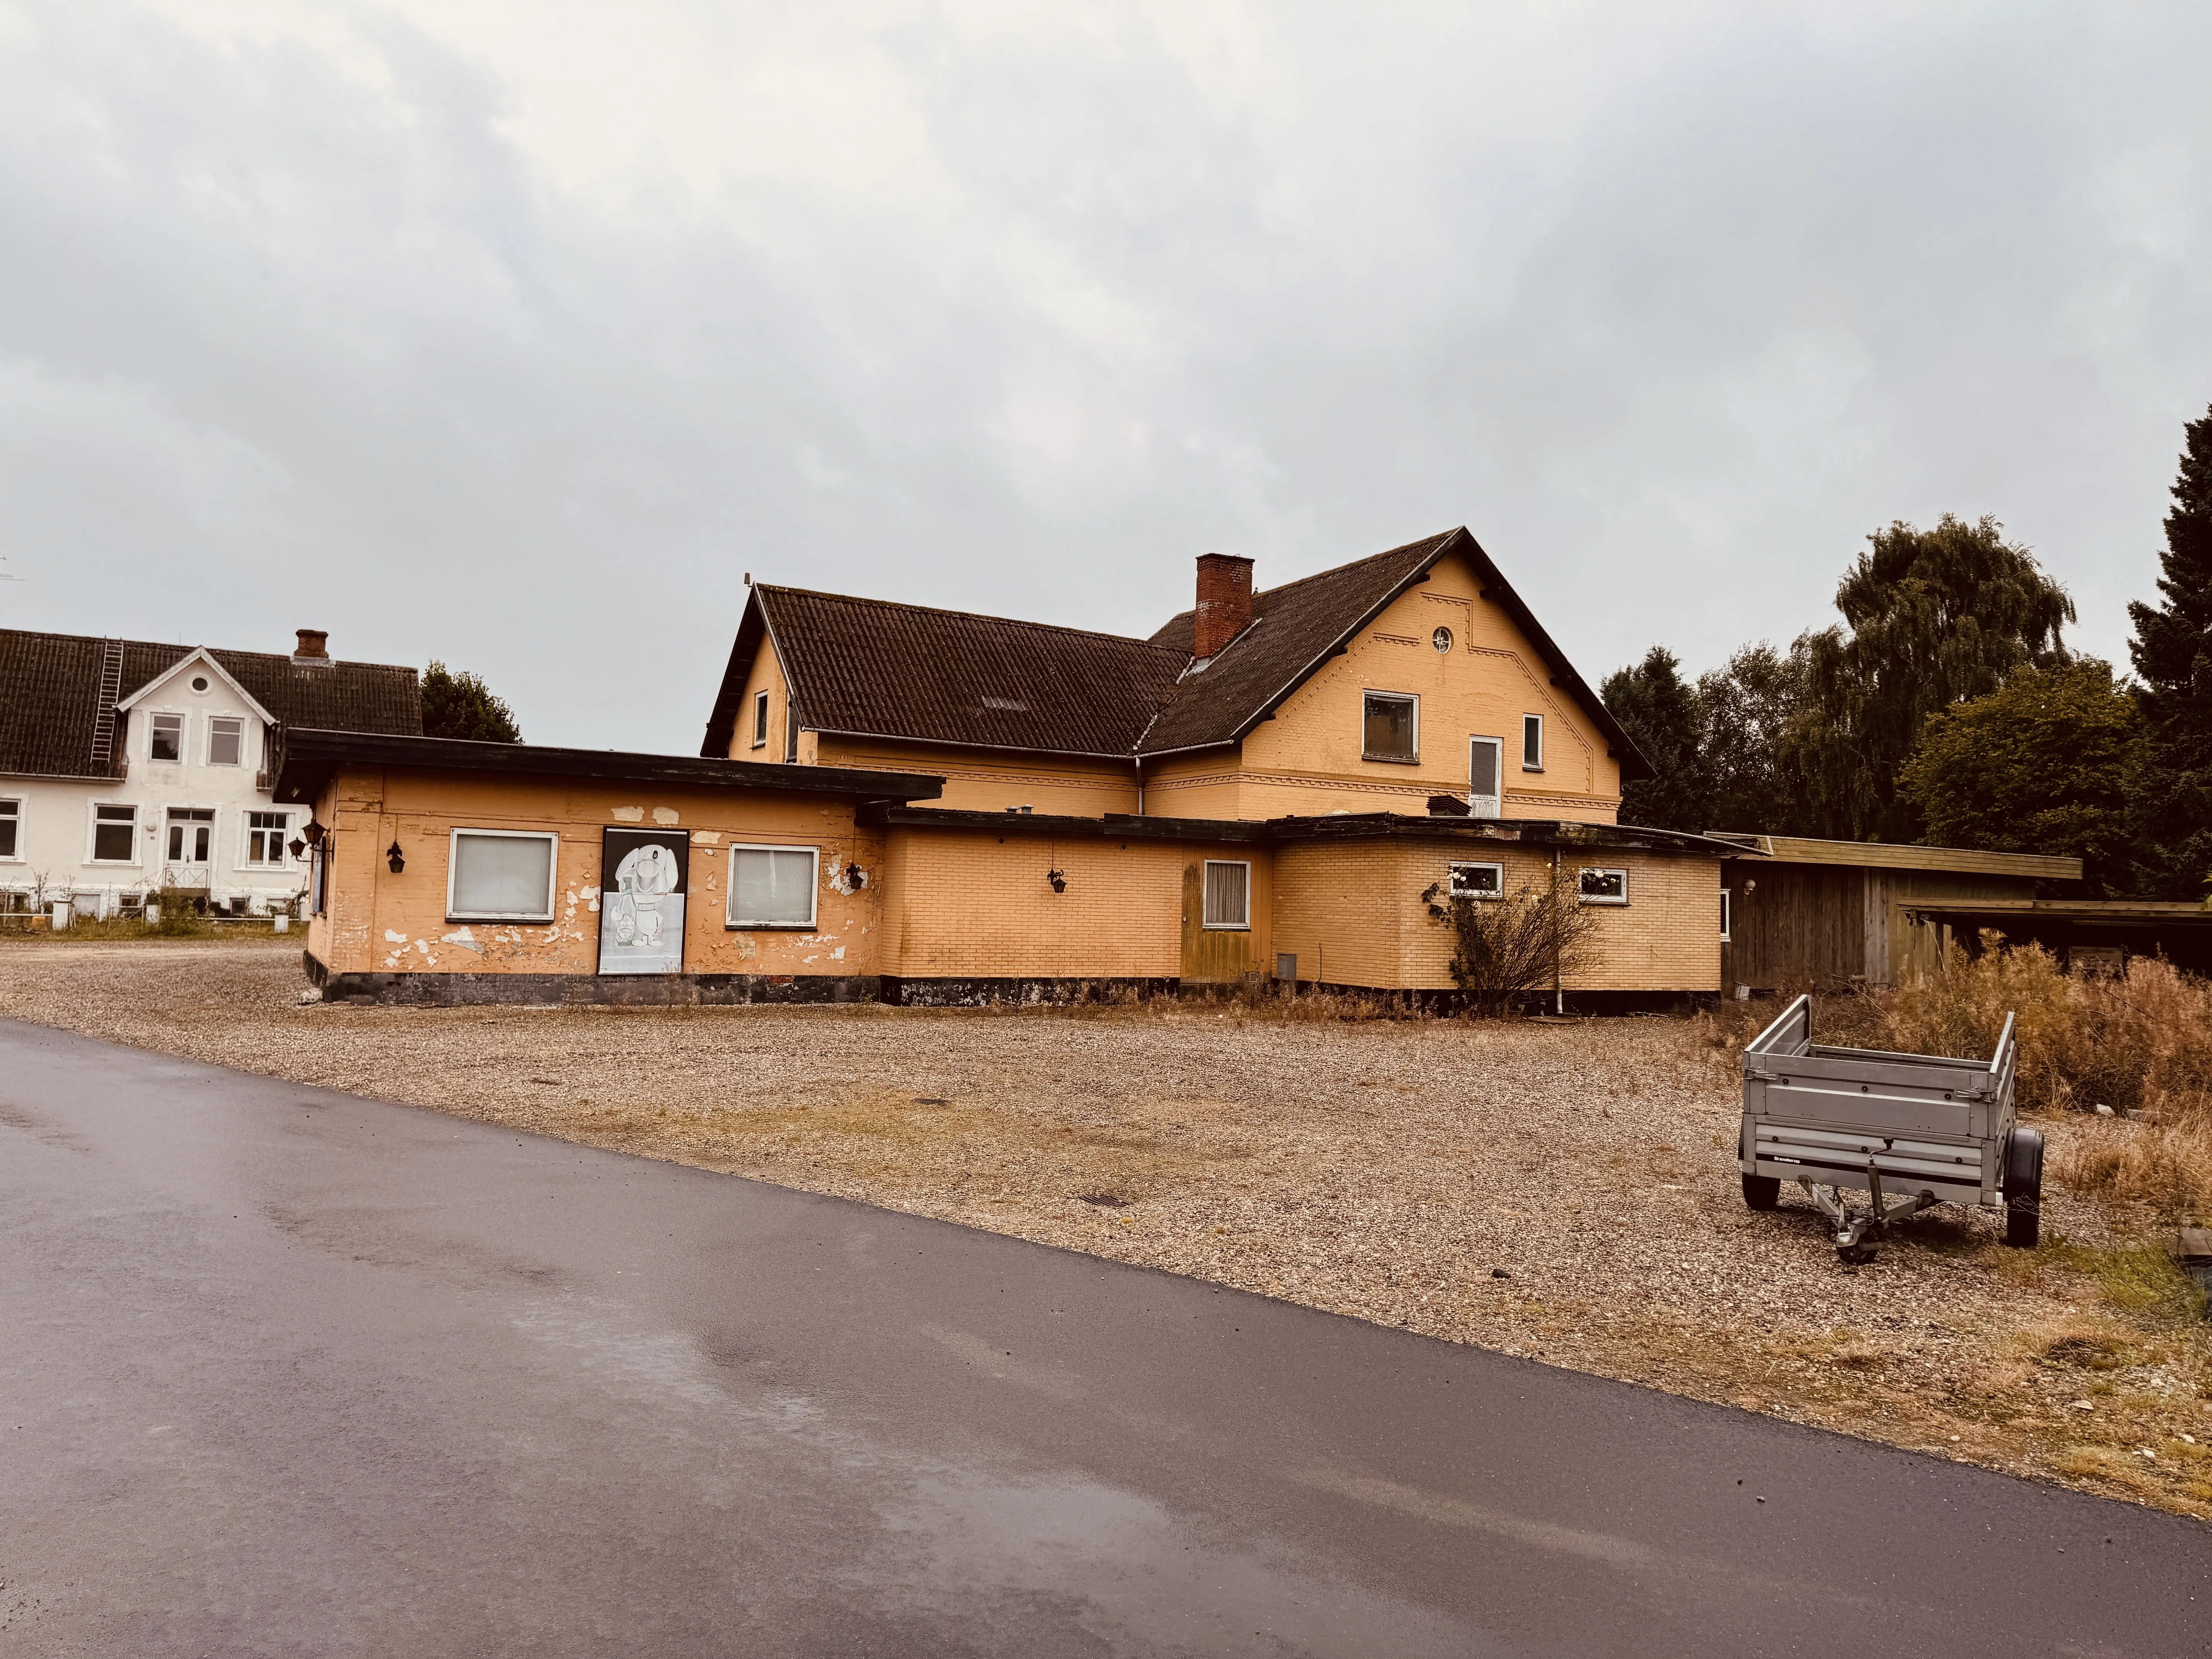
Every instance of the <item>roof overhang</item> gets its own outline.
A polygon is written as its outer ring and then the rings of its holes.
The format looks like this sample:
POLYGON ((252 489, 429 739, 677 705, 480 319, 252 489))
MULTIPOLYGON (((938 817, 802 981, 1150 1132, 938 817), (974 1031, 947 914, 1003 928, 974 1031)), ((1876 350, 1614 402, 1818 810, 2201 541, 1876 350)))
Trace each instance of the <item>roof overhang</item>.
POLYGON ((1850 842, 1731 832, 1709 832, 1710 838, 1730 847, 1732 857, 1757 859, 1776 862, 2003 876, 2032 880, 2077 880, 2082 878, 2082 861, 2077 858, 1895 843, 1850 842))
POLYGON ((831 794, 872 801, 903 801, 939 798, 945 780, 936 775, 840 768, 739 762, 685 757, 279 727, 274 795, 281 801, 312 800, 340 771, 356 768, 462 772, 484 775, 580 778, 609 781, 831 794))
POLYGON ((1315 841, 1443 840, 1492 846, 1505 844, 1556 847, 1593 853, 1637 851, 1720 860, 1731 851, 1725 844, 1690 833, 1557 820, 1490 819, 1382 813, 1279 817, 1267 820, 1182 818, 1108 813, 1096 817, 894 805, 870 811, 869 821, 890 825, 1081 839, 1274 843, 1315 841))

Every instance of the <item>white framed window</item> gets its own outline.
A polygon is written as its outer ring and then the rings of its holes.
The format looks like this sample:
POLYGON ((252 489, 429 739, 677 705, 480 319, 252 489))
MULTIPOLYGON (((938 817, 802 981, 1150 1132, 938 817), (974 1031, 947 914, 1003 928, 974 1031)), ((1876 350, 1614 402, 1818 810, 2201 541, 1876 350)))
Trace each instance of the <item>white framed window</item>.
POLYGON ((289 860, 285 844, 289 830, 289 813, 285 811, 249 811, 246 815, 245 843, 242 863, 250 868, 283 868, 289 860))
POLYGON ((1721 902, 1720 914, 1720 938, 1723 942, 1730 942, 1732 934, 1732 890, 1723 887, 1720 893, 1721 902))
POLYGON ((1210 930, 1249 931, 1249 862, 1208 860, 1204 862, 1202 927, 1210 930))
POLYGON ((450 836, 447 920, 547 922, 553 921, 558 839, 555 833, 455 828, 450 836))
POLYGON ((0 861, 10 862, 21 861, 21 825, 22 802, 20 799, 0 798, 0 861))
POLYGON ((210 765, 236 766, 242 763, 244 747, 244 721, 240 718, 230 716, 213 716, 209 721, 207 761, 210 765))
POLYGON ((91 832, 90 862, 137 865, 139 861, 137 851, 137 806, 117 804, 94 804, 91 832))
POLYGON ((175 762, 182 760, 185 743, 185 718, 181 714, 155 713, 149 716, 149 758, 153 761, 175 762))
POLYGON ((172 864, 207 864, 210 856, 215 830, 216 812, 210 808, 169 808, 167 812, 166 860, 172 864))
POLYGON ((1498 863, 1471 862, 1453 862, 1449 867, 1449 896, 1474 899, 1498 899, 1504 896, 1504 866, 1498 863))
POLYGON ((731 848, 726 925, 732 929, 788 928, 810 929, 816 925, 818 867, 818 848, 765 845, 734 845, 731 848))
POLYGON ((1417 695, 1371 691, 1364 693, 1363 718, 1363 760, 1416 764, 1419 752, 1419 698, 1417 695))
POLYGON ((756 693, 753 699, 751 748, 764 748, 768 743, 769 718, 769 692, 764 689, 756 693))
POLYGON ((1578 885, 1581 903, 1625 905, 1628 902, 1628 885, 1627 871, 1619 868, 1584 868, 1578 872, 1578 885))
POLYGON ((1537 714, 1525 714, 1523 719, 1523 750, 1522 770, 1540 773, 1544 769, 1544 717, 1537 714))

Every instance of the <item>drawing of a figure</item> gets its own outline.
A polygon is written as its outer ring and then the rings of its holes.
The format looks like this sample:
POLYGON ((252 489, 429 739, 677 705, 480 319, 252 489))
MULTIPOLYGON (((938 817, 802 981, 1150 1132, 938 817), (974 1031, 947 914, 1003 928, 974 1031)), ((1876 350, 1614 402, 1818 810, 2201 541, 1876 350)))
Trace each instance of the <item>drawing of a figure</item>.
POLYGON ((618 865, 617 873, 619 894, 617 927, 617 941, 626 945, 634 943, 649 950, 659 948, 664 926, 662 899, 677 887, 676 866, 665 848, 658 844, 647 844, 633 850, 618 865))
POLYGON ((643 831, 610 827, 605 832, 600 890, 600 973, 680 973, 684 954, 689 845, 682 831, 643 831))

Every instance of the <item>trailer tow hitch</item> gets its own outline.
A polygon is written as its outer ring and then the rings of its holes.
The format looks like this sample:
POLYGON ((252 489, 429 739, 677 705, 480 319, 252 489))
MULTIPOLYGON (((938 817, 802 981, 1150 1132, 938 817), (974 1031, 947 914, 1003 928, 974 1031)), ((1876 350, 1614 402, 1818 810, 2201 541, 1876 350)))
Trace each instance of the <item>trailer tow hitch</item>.
POLYGON ((1885 1199, 1880 1171, 1870 1158, 1866 1170, 1871 1206, 1867 1212, 1854 1215, 1844 1204, 1839 1188, 1802 1178, 1800 1182, 1815 1206, 1836 1226, 1835 1246, 1840 1261, 1855 1266, 1873 1261, 1876 1251, 1871 1239, 1878 1238, 1886 1226, 1936 1203, 1934 1194, 1927 1189, 1889 1204, 1885 1199))

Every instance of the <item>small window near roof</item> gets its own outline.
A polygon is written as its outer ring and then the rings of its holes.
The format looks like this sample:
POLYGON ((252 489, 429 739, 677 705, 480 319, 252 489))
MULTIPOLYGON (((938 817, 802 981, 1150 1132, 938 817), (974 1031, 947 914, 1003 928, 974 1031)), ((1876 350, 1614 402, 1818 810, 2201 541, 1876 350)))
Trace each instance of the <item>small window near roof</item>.
POLYGON ((1540 714, 1524 714, 1523 743, 1523 770, 1541 772, 1544 767, 1544 749, 1543 717, 1540 714))
POLYGON ((1448 653, 1451 650, 1454 641, 1453 635, 1449 628, 1440 626, 1433 631, 1431 638, 1432 646, 1440 653, 1448 653))
POLYGON ((1721 891, 1721 918, 1720 938, 1723 942, 1730 942, 1732 933, 1732 890, 1723 888, 1721 891))
POLYGON ((1206 860, 1204 866, 1203 911, 1202 924, 1206 929, 1249 931, 1249 864, 1243 861, 1206 860))
POLYGON ((550 833, 454 829, 450 843, 447 919, 458 921, 502 921, 547 922, 552 921, 557 836, 550 833))
POLYGON ((754 699, 751 747, 763 748, 768 742, 769 714, 769 694, 765 689, 756 693, 754 699))
POLYGON ((731 928, 810 928, 815 926, 818 858, 817 848, 759 846, 732 847, 726 922, 731 928))
POLYGON ((183 716, 173 714, 154 714, 149 720, 149 758, 155 761, 179 761, 182 754, 184 722, 183 716))
POLYGON ((1627 873, 1625 869, 1603 869, 1584 868, 1579 871, 1579 890, 1581 902, 1585 903, 1625 905, 1627 902, 1627 873))
POLYGON ((1370 691, 1364 695, 1363 759, 1412 763, 1418 761, 1418 697, 1410 695, 1370 691))
POLYGON ((210 764, 235 766, 241 763, 243 745, 243 720, 234 717, 214 717, 210 721, 208 760, 210 764))
POLYGON ((1504 866, 1497 863, 1455 863, 1449 866, 1449 896, 1475 899, 1496 899, 1503 896, 1504 866))

